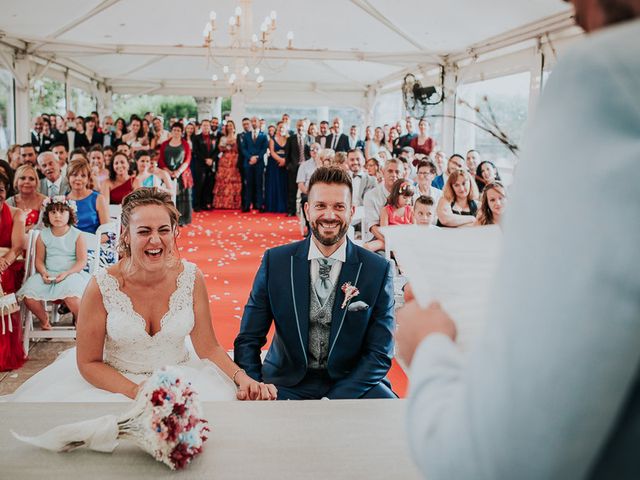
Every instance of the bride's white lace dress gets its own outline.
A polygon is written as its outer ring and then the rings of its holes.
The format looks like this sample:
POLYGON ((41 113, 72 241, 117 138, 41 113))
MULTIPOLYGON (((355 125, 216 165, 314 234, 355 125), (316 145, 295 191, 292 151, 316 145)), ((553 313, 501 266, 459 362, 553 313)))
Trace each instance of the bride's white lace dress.
MULTIPOLYGON (((106 333, 103 360, 133 381, 139 383, 151 374, 157 368, 168 365, 178 366, 199 393, 202 400, 234 400, 236 389, 232 381, 211 361, 198 359, 187 338, 194 326, 193 291, 197 266, 183 260, 183 270, 177 278, 177 288, 170 297, 168 310, 162 318, 160 331, 151 337, 145 330, 146 322, 134 309, 130 298, 120 290, 117 280, 102 269, 95 275, 107 314, 106 333)), ((65 352, 52 364, 31 378, 14 393, 2 400, 30 402, 86 402, 127 401, 126 396, 109 392, 95 387, 82 378, 77 368, 75 347, 65 352)))

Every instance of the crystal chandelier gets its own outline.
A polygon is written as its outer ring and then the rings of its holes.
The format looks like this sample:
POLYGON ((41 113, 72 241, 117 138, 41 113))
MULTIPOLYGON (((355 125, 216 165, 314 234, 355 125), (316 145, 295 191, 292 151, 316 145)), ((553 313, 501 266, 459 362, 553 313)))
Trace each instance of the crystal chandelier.
MULTIPOLYGON (((231 41, 230 45, 222 48, 243 50, 243 55, 234 59, 231 64, 221 64, 215 60, 217 20, 217 14, 212 9, 203 31, 204 45, 208 51, 208 60, 217 66, 220 70, 212 75, 211 79, 214 84, 221 82, 228 84, 232 94, 238 91, 242 91, 246 86, 252 85, 257 88, 261 87, 265 79, 259 67, 265 57, 265 51, 273 47, 273 35, 277 27, 277 12, 273 11, 262 21, 258 33, 253 33, 253 25, 251 12, 243 12, 242 6, 237 5, 233 14, 228 21, 228 30, 231 41), (248 50, 249 55, 245 55, 248 50)), ((286 34, 287 42, 287 49, 293 49, 294 32, 290 31, 286 34)))

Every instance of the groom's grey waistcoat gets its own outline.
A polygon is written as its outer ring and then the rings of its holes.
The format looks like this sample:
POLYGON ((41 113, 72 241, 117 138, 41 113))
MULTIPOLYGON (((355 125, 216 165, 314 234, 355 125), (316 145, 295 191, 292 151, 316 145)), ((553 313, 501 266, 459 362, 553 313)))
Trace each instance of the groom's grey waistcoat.
POLYGON ((336 293, 335 284, 332 290, 324 305, 321 305, 316 292, 315 287, 312 281, 310 292, 309 319, 308 365, 312 369, 326 369, 328 359, 332 314, 336 293))

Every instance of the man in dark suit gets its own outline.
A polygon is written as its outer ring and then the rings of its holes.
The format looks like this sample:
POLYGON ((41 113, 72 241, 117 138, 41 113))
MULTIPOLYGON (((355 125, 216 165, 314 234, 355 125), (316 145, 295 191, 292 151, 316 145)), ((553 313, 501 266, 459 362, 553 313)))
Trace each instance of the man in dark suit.
POLYGON ((38 115, 34 121, 34 128, 31 133, 31 144, 35 147, 36 152, 40 153, 50 149, 53 139, 51 132, 49 121, 38 115))
POLYGON ((351 182, 346 171, 334 168, 318 168, 309 181, 309 202, 304 206, 313 232, 306 240, 266 250, 243 315, 239 334, 234 343, 234 359, 252 378, 277 385, 279 399, 317 399, 396 398, 386 378, 394 352, 393 334, 395 327, 392 263, 354 244, 345 236, 355 209, 351 203, 351 182), (263 364, 260 354, 272 323, 275 323, 275 335, 263 364))
POLYGON ((268 139, 267 135, 259 130, 259 123, 258 118, 254 116, 251 120, 252 131, 243 133, 243 142, 241 146, 243 153, 243 164, 245 188, 243 192, 242 201, 242 207, 243 211, 249 211, 252 206, 262 212, 264 212, 264 174, 265 164, 264 159, 268 146, 268 139))
MULTIPOLYGON (((236 139, 238 151, 238 157, 237 166, 239 170, 242 181, 241 184, 241 198, 244 199, 246 194, 247 189, 245 176, 244 163, 243 147, 246 133, 251 131, 251 123, 249 118, 246 117, 242 119, 242 132, 238 133, 236 139)), ((242 212, 246 212, 249 210, 244 208, 244 203, 242 207, 242 212)))
POLYGON ((410 146, 411 141, 418 135, 414 131, 412 118, 407 116, 405 125, 406 129, 406 134, 399 137, 398 140, 398 148, 401 149, 410 146))
POLYGON ((327 141, 327 137, 329 133, 329 125, 328 121, 324 120, 320 122, 320 128, 319 126, 320 133, 315 137, 315 142, 319 143, 322 149, 330 147, 327 141))
POLYGON ((346 152, 350 149, 349 146, 349 140, 348 136, 342 133, 343 126, 343 122, 341 118, 337 117, 333 121, 333 129, 334 133, 328 135, 326 142, 325 148, 329 148, 337 152, 346 152))
POLYGON ((352 150, 357 149, 364 151, 365 144, 363 140, 358 137, 358 128, 355 124, 350 127, 350 132, 348 137, 349 147, 348 151, 352 150))
POLYGON ((213 191, 215 179, 216 162, 218 149, 218 139, 211 130, 211 122, 207 119, 203 119, 201 123, 201 133, 195 136, 193 142, 192 168, 195 182, 194 189, 194 211, 209 210, 212 208, 213 198, 213 191))
POLYGON ((296 205, 297 185, 296 180, 299 166, 310 157, 310 146, 313 141, 311 137, 306 133, 307 129, 306 123, 302 118, 296 122, 296 133, 288 137, 285 147, 285 159, 288 176, 288 187, 287 210, 288 216, 296 216, 296 205))
POLYGON ((102 146, 105 147, 111 146, 115 146, 116 142, 114 122, 113 116, 108 115, 104 117, 102 129, 101 130, 103 135, 103 139, 102 146))

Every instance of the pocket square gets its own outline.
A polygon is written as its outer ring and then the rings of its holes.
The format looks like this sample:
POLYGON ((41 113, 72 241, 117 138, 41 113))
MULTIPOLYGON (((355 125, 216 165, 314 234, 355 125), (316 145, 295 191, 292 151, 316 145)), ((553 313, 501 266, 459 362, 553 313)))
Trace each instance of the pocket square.
POLYGON ((355 311, 360 311, 365 310, 369 308, 368 304, 362 301, 358 301, 353 303, 352 303, 348 306, 347 310, 352 312, 355 311))

